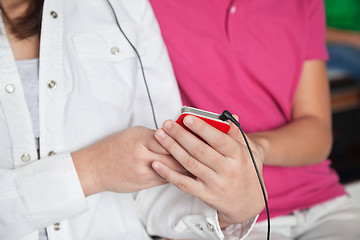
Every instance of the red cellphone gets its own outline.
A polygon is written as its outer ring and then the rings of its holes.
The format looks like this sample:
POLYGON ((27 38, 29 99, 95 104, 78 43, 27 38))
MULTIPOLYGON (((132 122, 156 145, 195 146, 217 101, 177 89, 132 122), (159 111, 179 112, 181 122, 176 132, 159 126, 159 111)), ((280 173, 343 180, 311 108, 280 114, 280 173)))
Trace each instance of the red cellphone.
POLYGON ((192 115, 197 117, 201 119, 219 130, 225 133, 227 133, 230 129, 230 124, 227 122, 220 119, 219 120, 220 114, 215 113, 195 108, 186 106, 181 107, 181 113, 179 117, 176 121, 179 124, 185 128, 188 129, 184 124, 183 122, 183 118, 188 115, 192 115))

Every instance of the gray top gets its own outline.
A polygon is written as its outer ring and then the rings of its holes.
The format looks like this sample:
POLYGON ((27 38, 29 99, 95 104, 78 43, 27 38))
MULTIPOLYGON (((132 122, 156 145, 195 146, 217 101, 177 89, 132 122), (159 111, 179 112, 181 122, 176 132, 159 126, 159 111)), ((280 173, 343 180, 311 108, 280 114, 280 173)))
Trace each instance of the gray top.
MULTIPOLYGON (((37 149, 39 149, 39 80, 38 82, 39 76, 39 58, 34 59, 18 60, 16 62, 18 70, 22 83, 27 104, 32 120, 32 124, 34 132, 36 145, 37 149)), ((43 229, 39 229, 39 240, 47 240, 47 234, 45 228, 41 228, 43 229)))
POLYGON ((19 74, 21 79, 28 108, 31 116, 34 132, 35 138, 39 138, 39 96, 39 80, 38 82, 39 76, 39 62, 38 57, 34 59, 18 60, 16 62, 19 74))

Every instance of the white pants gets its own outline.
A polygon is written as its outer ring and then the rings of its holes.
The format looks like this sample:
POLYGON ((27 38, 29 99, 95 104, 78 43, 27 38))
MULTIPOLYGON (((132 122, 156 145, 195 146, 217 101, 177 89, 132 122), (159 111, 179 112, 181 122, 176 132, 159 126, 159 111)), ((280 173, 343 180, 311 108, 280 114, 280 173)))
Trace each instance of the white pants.
MULTIPOLYGON (((297 211, 290 215, 272 218, 271 221, 270 239, 273 240, 351 240, 360 240, 360 206, 347 196, 343 196, 308 209, 307 210, 297 211)), ((246 240, 265 240, 267 232, 267 221, 256 223, 246 240)))

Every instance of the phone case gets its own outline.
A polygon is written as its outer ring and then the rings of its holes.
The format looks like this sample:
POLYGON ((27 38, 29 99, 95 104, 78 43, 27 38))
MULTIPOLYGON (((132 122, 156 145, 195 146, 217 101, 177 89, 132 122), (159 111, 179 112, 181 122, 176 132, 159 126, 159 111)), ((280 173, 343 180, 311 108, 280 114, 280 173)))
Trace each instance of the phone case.
POLYGON ((188 115, 192 115, 197 117, 201 119, 219 130, 225 133, 227 133, 230 129, 230 127, 229 123, 220 119, 219 118, 220 115, 215 113, 210 112, 199 109, 184 106, 181 111, 182 112, 176 122, 181 125, 188 130, 189 130, 183 123, 183 118, 188 115))

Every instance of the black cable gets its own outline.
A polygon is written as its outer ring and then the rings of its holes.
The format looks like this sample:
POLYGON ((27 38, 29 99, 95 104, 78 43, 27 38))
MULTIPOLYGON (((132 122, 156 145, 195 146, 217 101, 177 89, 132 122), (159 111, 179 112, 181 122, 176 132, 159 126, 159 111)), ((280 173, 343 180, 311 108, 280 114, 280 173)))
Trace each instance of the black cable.
POLYGON ((267 240, 271 239, 270 238, 270 218, 269 213, 268 204, 265 191, 265 188, 260 176, 260 174, 253 155, 252 151, 248 142, 246 136, 239 123, 232 115, 228 110, 224 110, 220 116, 219 118, 224 121, 229 120, 235 124, 239 129, 244 139, 249 152, 259 181, 264 199, 265 203, 266 210, 267 216, 268 229, 267 230, 267 240))
MULTIPOLYGON (((268 224, 267 237, 268 240, 270 239, 270 221, 268 205, 266 197, 265 189, 262 181, 255 161, 250 147, 245 134, 242 129, 239 123, 232 115, 229 111, 225 110, 224 110, 220 117, 220 119, 225 121, 228 120, 232 121, 240 130, 241 133, 244 139, 250 154, 254 167, 256 171, 257 175, 262 191, 265 203, 267 215, 268 224)), ((114 9, 112 5, 109 0, 107 0, 108 4, 110 7, 112 11, 115 18, 116 23, 119 29, 127 41, 134 51, 138 59, 140 66, 144 82, 149 100, 153 116, 153 118, 156 129, 158 128, 157 122, 156 120, 154 107, 152 101, 145 74, 144 69, 141 58, 137 50, 130 40, 129 39, 121 27, 114 9)))
POLYGON ((116 23, 119 29, 127 41, 134 51, 138 59, 140 66, 142 75, 146 89, 152 112, 153 116, 154 124, 155 124, 155 128, 158 129, 158 125, 156 119, 155 112, 153 104, 150 93, 146 79, 143 64, 141 58, 137 50, 130 40, 129 39, 121 27, 114 9, 112 5, 109 0, 107 0, 108 4, 110 7, 112 11, 115 18, 116 23))

